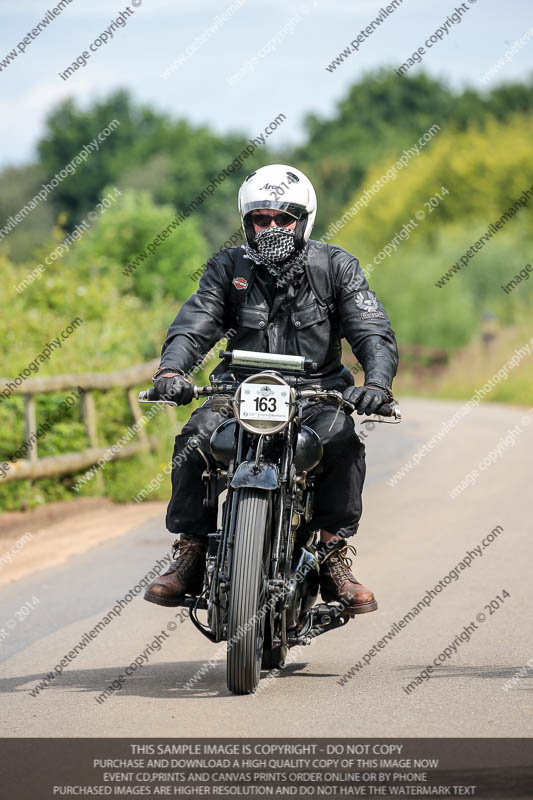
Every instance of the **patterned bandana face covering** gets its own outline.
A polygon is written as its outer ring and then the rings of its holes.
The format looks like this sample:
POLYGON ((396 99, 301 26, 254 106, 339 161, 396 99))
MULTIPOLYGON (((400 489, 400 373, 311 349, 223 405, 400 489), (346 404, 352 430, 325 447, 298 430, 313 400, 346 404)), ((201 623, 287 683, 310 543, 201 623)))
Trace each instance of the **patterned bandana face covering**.
POLYGON ((270 227, 256 234, 257 251, 246 244, 246 255, 257 264, 263 265, 275 282, 276 288, 282 288, 299 283, 304 273, 304 269, 307 258, 307 245, 301 252, 295 252, 294 231, 281 227, 270 227))
POLYGON ((269 227, 256 234, 255 240, 259 254, 264 258, 266 262, 279 262, 284 261, 295 252, 294 231, 283 227, 269 227))

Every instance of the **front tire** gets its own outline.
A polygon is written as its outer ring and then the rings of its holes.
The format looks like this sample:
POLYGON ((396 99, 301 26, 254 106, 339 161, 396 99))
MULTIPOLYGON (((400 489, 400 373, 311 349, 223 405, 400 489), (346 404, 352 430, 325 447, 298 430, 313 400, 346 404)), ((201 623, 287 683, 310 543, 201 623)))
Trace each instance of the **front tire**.
POLYGON ((232 570, 229 603, 227 667, 227 687, 233 694, 249 694, 255 691, 259 683, 264 641, 266 589, 268 578, 268 558, 269 542, 267 531, 270 515, 271 496, 269 492, 249 488, 240 490, 232 564, 232 570))

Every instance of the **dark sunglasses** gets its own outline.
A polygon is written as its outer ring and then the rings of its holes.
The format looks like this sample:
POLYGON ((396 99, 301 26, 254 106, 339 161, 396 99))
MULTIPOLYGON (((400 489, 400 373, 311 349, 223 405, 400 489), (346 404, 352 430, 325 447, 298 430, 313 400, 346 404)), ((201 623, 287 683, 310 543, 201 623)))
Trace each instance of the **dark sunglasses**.
POLYGON ((276 226, 286 227, 297 219, 293 216, 284 212, 271 216, 259 213, 257 214, 252 214, 252 221, 260 227, 269 227, 273 219, 276 226))

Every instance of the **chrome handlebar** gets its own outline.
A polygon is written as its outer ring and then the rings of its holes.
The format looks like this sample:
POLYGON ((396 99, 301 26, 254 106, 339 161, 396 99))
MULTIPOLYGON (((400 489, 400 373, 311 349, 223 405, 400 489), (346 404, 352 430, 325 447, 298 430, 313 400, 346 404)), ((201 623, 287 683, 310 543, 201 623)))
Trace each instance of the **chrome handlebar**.
MULTIPOLYGON (((297 398, 305 399, 314 398, 332 401, 343 407, 347 408, 352 414, 356 408, 344 398, 341 392, 337 390, 310 387, 305 389, 296 389, 297 398)), ((397 424, 401 422, 402 417, 399 405, 395 403, 388 403, 383 405, 373 414, 364 416, 360 421, 361 424, 376 422, 392 424, 397 424)), ((204 396, 209 396, 215 394, 226 394, 234 392, 239 384, 233 383, 221 383, 215 385, 193 386, 193 394, 195 399, 204 396)), ((175 401, 162 399, 156 389, 152 388, 139 392, 138 401, 142 403, 160 403, 168 405, 177 406, 175 401)))

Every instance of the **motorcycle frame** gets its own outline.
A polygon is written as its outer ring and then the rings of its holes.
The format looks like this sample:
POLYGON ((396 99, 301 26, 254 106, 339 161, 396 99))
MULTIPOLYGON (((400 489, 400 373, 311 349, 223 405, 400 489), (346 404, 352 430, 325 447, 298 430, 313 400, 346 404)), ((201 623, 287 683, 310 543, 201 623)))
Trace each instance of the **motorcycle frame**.
MULTIPOLYGON (((206 484, 206 505, 219 508, 218 480, 226 478, 227 496, 222 505, 222 528, 209 536, 220 537, 214 562, 209 547, 203 591, 197 598, 185 598, 184 603, 189 609, 191 620, 197 629, 211 641, 218 642, 227 639, 223 616, 227 609, 228 593, 231 582, 232 555, 240 490, 247 487, 258 488, 272 495, 268 519, 271 544, 266 606, 274 596, 279 609, 271 615, 271 646, 285 648, 310 642, 316 636, 346 624, 351 619, 341 603, 308 604, 305 597, 306 609, 296 603, 304 598, 304 591, 297 592, 297 584, 303 581, 309 569, 300 570, 306 554, 309 568, 316 566, 310 546, 316 534, 304 526, 309 536, 301 547, 301 556, 294 571, 292 565, 297 534, 303 519, 307 524, 312 518, 316 462, 309 470, 296 474, 295 459, 298 434, 302 426, 300 402, 306 398, 323 399, 354 410, 339 391, 309 386, 298 390, 291 402, 296 404, 296 413, 290 416, 285 428, 275 433, 251 433, 236 419, 233 455, 227 469, 218 466, 216 460, 204 454, 198 442, 194 445, 205 461, 207 467, 202 476, 206 484), (284 440, 280 465, 263 458, 264 436, 284 440), (197 616, 198 609, 207 609, 209 626, 202 624, 197 616), (279 636, 275 630, 274 613, 280 618, 279 636), (287 630, 287 609, 294 624, 287 630), (252 455, 255 444, 255 456, 252 462, 248 457, 249 451, 252 455), (295 512, 298 516, 298 524, 292 525, 295 512), (298 609, 305 614, 296 617, 298 609), (204 597, 209 590, 208 601, 204 597)), ((392 397, 376 413, 361 421, 398 424, 402 418, 400 409, 392 397)), ((217 382, 205 387, 194 387, 194 396, 234 394, 241 384, 232 374, 233 382, 217 382)), ((296 371, 316 371, 316 364, 308 359, 301 359, 293 366, 296 371)), ((169 402, 154 395, 153 389, 139 393, 139 402, 169 402)), ((235 357, 242 358, 240 351, 219 354, 229 362, 235 357)), ((259 363, 265 359, 265 353, 245 354, 259 363)), ((285 379, 287 370, 267 370, 285 379)), ((310 593, 314 603, 318 595, 310 593)))
POLYGON ((281 464, 263 458, 262 448, 265 435, 249 433, 236 421, 234 456, 226 472, 216 467, 206 459, 206 469, 203 474, 207 495, 216 494, 216 486, 222 474, 226 479, 227 496, 224 501, 219 540, 215 562, 211 566, 211 576, 207 575, 205 590, 209 589, 207 608, 212 617, 211 630, 207 631, 197 618, 196 613, 198 602, 190 606, 190 616, 196 627, 213 642, 227 640, 226 626, 222 618, 227 610, 228 593, 231 585, 232 559, 240 491, 244 488, 257 488, 271 493, 272 499, 268 533, 270 537, 270 558, 266 604, 277 594, 276 608, 272 608, 269 614, 272 626, 271 635, 273 644, 288 647, 286 626, 287 610, 291 599, 289 585, 296 533, 308 504, 308 497, 315 479, 304 474, 298 482, 293 467, 297 436, 302 423, 298 412, 282 431, 271 435, 280 440, 281 464), (295 501, 297 493, 301 493, 300 510, 295 511, 295 501), (299 515, 299 523, 293 531, 292 522, 294 512, 299 515), (246 457, 255 452, 254 461, 246 457), (274 621, 279 618, 279 631, 274 621), (213 615, 218 615, 218 619, 213 621, 213 615))

